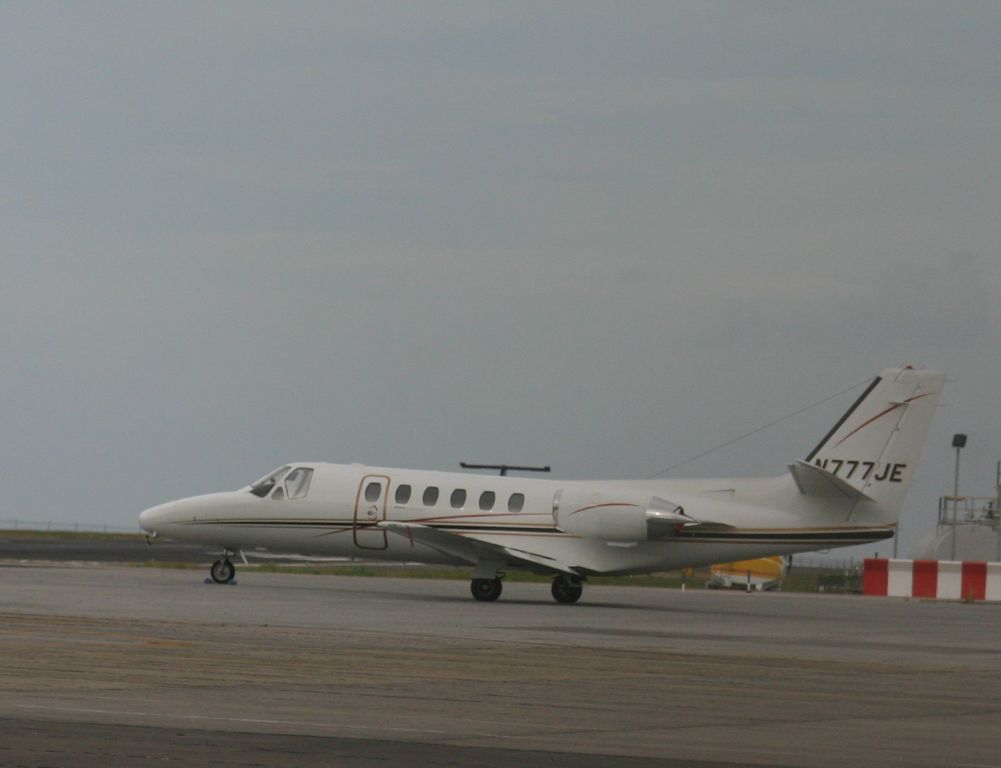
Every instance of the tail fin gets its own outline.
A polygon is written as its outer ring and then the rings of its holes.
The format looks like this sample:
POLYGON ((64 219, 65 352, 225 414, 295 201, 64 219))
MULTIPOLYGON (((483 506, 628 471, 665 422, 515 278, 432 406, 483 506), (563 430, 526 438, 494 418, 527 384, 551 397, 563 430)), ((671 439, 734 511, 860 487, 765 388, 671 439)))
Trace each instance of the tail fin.
POLYGON ((858 497, 852 516, 874 522, 892 523, 896 521, 927 435, 945 378, 944 372, 920 371, 909 368, 883 370, 805 460, 809 468, 794 464, 793 474, 804 493, 813 492, 804 486, 820 486, 815 469, 821 470, 828 481, 827 486, 858 497), (800 482, 812 473, 812 482, 800 482))

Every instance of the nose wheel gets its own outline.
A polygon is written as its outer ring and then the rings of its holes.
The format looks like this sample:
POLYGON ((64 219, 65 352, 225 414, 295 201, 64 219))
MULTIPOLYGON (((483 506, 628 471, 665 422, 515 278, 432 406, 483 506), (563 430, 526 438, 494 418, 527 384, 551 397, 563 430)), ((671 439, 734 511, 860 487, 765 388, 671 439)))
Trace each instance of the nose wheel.
POLYGON ((559 603, 570 604, 575 603, 580 599, 583 589, 583 585, 579 577, 560 574, 553 579, 551 590, 553 598, 559 603))
POLYGON ((214 562, 211 567, 210 572, 211 579, 216 583, 223 584, 231 582, 235 575, 235 568, 232 562, 227 558, 223 558, 214 562))

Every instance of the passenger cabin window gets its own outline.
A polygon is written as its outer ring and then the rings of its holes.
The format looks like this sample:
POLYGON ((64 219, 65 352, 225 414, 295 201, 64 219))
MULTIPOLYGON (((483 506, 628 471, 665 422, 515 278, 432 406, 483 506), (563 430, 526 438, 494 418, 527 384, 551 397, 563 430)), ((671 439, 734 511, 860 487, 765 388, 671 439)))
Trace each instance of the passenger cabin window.
POLYGON ((378 501, 381 495, 382 487, 380 482, 370 482, 365 489, 364 496, 366 501, 373 502, 378 501))
POLYGON ((450 497, 450 504, 452 508, 461 509, 465 503, 467 494, 464 489, 454 489, 450 497))
POLYGON ((423 502, 424 506, 432 507, 436 505, 439 494, 439 488, 431 486, 426 488, 423 494, 423 502))
POLYGON ((314 469, 301 467, 297 467, 290 472, 285 478, 284 483, 287 498, 292 500, 305 498, 308 493, 314 469))
POLYGON ((411 485, 401 485, 397 487, 395 494, 395 500, 397 504, 403 505, 409 502, 411 495, 411 485))
POLYGON ((515 493, 510 496, 508 503, 508 510, 513 513, 517 513, 522 511, 524 504, 524 495, 520 493, 515 493))
POLYGON ((495 493, 492 491, 484 491, 479 498, 479 506, 480 510, 487 511, 492 510, 495 502, 495 493))
POLYGON ((262 498, 268 495, 280 480, 291 467, 287 465, 273 471, 264 477, 254 482, 251 486, 250 492, 255 495, 262 498))

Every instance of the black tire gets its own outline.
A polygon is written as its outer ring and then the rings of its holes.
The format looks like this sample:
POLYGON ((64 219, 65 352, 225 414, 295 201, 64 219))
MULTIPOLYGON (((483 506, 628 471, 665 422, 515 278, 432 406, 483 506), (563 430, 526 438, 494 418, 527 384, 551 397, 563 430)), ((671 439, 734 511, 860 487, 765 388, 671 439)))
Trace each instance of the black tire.
POLYGON ((214 562, 210 570, 210 576, 215 583, 223 584, 231 582, 235 575, 235 568, 229 559, 224 558, 214 562))
POLYGON ((576 603, 582 595, 583 590, 583 586, 581 582, 578 578, 561 575, 553 579, 551 590, 553 598, 560 603, 569 604, 576 603))
POLYGON ((499 578, 491 579, 472 579, 470 587, 472 596, 477 600, 487 602, 496 601, 499 597, 502 591, 502 584, 499 578))

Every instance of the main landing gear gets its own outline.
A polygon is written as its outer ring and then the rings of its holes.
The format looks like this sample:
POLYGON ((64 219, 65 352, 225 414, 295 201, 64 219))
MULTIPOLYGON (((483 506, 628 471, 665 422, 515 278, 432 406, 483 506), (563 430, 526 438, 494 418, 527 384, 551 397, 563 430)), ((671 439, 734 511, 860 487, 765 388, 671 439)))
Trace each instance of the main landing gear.
POLYGON ((553 580, 551 590, 552 595, 555 600, 560 603, 570 604, 575 603, 580 599, 583 589, 583 585, 579 577, 565 574, 558 574, 553 580))
MULTIPOLYGON (((580 577, 563 574, 559 574, 553 578, 551 590, 553 598, 560 603, 569 604, 576 603, 582 595, 583 589, 583 584, 580 577)), ((470 585, 471 594, 477 601, 490 602, 495 601, 500 597, 502 590, 502 583, 499 577, 491 578, 473 578, 470 585)))
POLYGON ((211 578, 215 583, 224 584, 233 581, 235 574, 235 567, 228 557, 223 557, 213 563, 210 569, 210 574, 211 578))
POLYGON ((488 602, 496 601, 499 597, 502 591, 502 583, 500 578, 495 577, 493 578, 476 578, 472 579, 470 587, 472 595, 476 600, 488 602))

